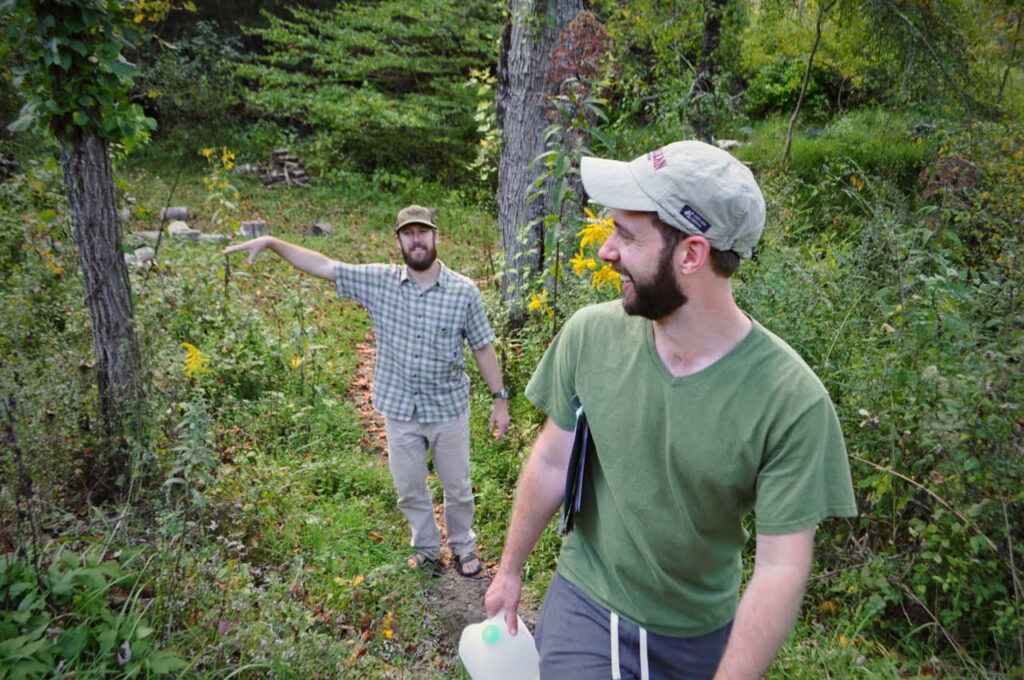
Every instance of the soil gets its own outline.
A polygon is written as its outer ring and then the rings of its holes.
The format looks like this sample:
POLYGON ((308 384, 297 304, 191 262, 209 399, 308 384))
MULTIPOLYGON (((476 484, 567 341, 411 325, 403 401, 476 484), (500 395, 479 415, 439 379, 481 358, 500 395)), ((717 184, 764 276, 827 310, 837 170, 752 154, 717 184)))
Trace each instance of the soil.
MULTIPOLYGON (((427 597, 432 610, 447 633, 448 639, 456 646, 462 630, 467 624, 479 622, 485 618, 483 598, 495 570, 497 563, 481 559, 484 569, 482 577, 472 579, 458 576, 450 551, 446 547, 441 550, 441 563, 443 567, 440 576, 431 580, 432 585, 427 597)), ((363 341, 356 345, 358 361, 355 375, 346 396, 355 404, 364 425, 365 436, 362 442, 364 446, 386 459, 387 455, 386 437, 383 417, 372 408, 371 397, 376 351, 373 331, 368 331, 363 341)), ((537 614, 525 602, 520 608, 519 614, 532 632, 537 614)), ((446 535, 444 518, 440 508, 435 507, 435 516, 444 539, 446 535)))

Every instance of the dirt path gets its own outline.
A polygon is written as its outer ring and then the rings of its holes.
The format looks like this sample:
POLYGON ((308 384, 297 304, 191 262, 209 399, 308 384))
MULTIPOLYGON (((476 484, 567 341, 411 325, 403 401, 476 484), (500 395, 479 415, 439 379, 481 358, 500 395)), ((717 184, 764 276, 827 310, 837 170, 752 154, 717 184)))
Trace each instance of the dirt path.
MULTIPOLYGON (((428 599, 446 630, 453 647, 457 645, 462 629, 468 624, 484 619, 483 597, 496 567, 496 563, 484 561, 485 577, 480 579, 469 579, 460 577, 455 573, 450 552, 446 547, 442 549, 441 561, 445 568, 441 576, 433 580, 428 599)), ((376 355, 374 334, 371 329, 356 347, 358 359, 355 375, 350 385, 347 396, 355 404, 364 427, 365 434, 362 444, 386 460, 387 446, 383 417, 373 409, 371 401, 374 368, 376 355)), ((532 609, 522 606, 519 613, 532 631, 536 616, 532 609)), ((443 513, 440 507, 435 506, 435 516, 444 539, 446 535, 443 513)))

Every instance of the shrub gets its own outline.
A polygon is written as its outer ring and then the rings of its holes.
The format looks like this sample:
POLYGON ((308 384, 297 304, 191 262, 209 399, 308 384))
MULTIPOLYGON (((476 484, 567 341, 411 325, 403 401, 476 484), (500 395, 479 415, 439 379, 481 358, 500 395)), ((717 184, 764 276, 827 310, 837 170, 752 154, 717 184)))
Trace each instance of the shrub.
MULTIPOLYGON (((795 108, 801 89, 806 68, 804 61, 782 56, 761 70, 752 80, 743 95, 745 113, 753 118, 762 118, 772 114, 792 112, 795 108)), ((812 66, 810 77, 801 110, 807 120, 823 121, 838 108, 838 100, 842 82, 842 76, 827 65, 815 62, 812 66)))

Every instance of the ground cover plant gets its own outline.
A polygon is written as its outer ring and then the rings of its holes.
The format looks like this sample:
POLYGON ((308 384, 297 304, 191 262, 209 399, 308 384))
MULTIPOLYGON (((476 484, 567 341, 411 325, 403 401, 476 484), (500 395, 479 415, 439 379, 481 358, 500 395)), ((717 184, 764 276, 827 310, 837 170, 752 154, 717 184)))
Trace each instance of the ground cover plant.
MULTIPOLYGON (((156 253, 127 267, 146 387, 145 436, 123 441, 129 466, 113 473, 105 453, 89 313, 55 145, 42 135, 0 132, 0 652, 0 678, 97 677, 268 678, 465 678, 454 653, 460 626, 482 615, 482 589, 401 569, 407 534, 384 459, 381 429, 367 403, 373 344, 365 311, 273 257, 249 266, 218 253, 246 220, 265 220, 273 234, 352 262, 395 261, 393 214, 413 201, 435 207, 442 227, 441 259, 479 283, 512 399, 513 427, 500 442, 486 432, 490 396, 474 374, 472 456, 481 556, 491 568, 501 551, 519 468, 544 418, 521 394, 534 368, 563 321, 583 304, 619 297, 618 281, 596 256, 611 227, 606 216, 565 190, 566 217, 547 221, 547 266, 527 287, 522 326, 504 327, 511 311, 501 293, 502 251, 492 195, 496 157, 488 40, 498 35, 494 6, 427 3, 453 17, 438 47, 417 32, 420 7, 398 2, 327 9, 311 1, 223 39, 205 22, 162 54, 139 48, 154 66, 132 97, 164 120, 150 142, 131 151, 112 145, 124 254, 156 253), (313 179, 307 187, 266 187, 250 169, 282 146, 306 159, 313 179), (316 64, 288 48, 289 35, 304 34, 307 48, 349 18, 374 28, 372 36, 339 30, 316 64), (186 206, 196 238, 171 238, 160 214, 167 205, 186 206), (184 80, 200 73, 230 93, 217 102, 200 96, 184 80), (316 86, 360 98, 344 118, 316 86), (391 97, 446 101, 431 111, 402 110, 391 97), (411 139, 419 142, 413 165, 393 160, 411 139), (387 39, 392 28, 413 43, 408 55, 387 39), (385 109, 379 134, 365 135, 364 123, 385 109), (331 235, 306 235, 320 221, 335 226, 331 235), (426 72, 403 69, 413 53, 426 72)), ((1018 17, 1000 4, 945 2, 839 4, 785 167, 780 162, 811 22, 785 3, 727 3, 714 119, 765 187, 769 219, 757 261, 742 266, 735 283, 740 306, 798 350, 830 390, 846 436, 861 515, 819 527, 816 560, 801 620, 765 678, 960 678, 1002 680, 1024 677, 1024 478, 1022 251, 1024 193, 1024 128, 1011 112, 1019 97, 1018 17), (888 21, 920 27, 894 39, 888 21), (973 73, 971 97, 956 90, 973 73)), ((580 141, 570 150, 551 147, 545 167, 557 187, 571 187, 574 161, 588 148, 625 159, 692 133, 687 106, 702 17, 696 3, 674 5, 679 20, 665 33, 660 2, 595 7, 617 44, 608 93, 551 124, 549 138, 580 141)), ((530 621, 554 569, 560 541, 550 526, 526 564, 524 613, 530 621)), ((0 69, 13 77, 14 52, 3 42, 0 69)), ((0 109, 15 118, 14 94, 3 92, 0 109)))

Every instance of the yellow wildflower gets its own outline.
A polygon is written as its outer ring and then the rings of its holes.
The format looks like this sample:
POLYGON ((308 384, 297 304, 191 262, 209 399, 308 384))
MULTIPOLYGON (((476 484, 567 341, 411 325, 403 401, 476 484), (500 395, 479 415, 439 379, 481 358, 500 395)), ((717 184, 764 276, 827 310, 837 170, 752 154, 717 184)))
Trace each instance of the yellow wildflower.
POLYGON ((585 248, 591 244, 602 245, 611 234, 613 222, 610 217, 601 219, 595 218, 595 221, 589 221, 587 226, 576 234, 581 237, 580 248, 585 248))
POLYGON ((205 148, 200 151, 201 156, 202 155, 209 160, 214 152, 214 148, 205 148))
POLYGON ((184 365, 183 371, 187 377, 193 377, 211 372, 206 366, 209 360, 202 351, 190 343, 184 342, 180 345, 187 350, 187 354, 184 365))
POLYGON ((596 269, 598 263, 592 258, 586 257, 581 250, 573 258, 569 260, 574 272, 577 276, 581 276, 585 271, 596 269))
POLYGON ((593 274, 591 280, 591 284, 594 289, 600 289, 607 285, 613 286, 617 291, 621 291, 621 280, 620 276, 609 264, 605 264, 602 268, 593 274))
POLYGON ((305 357, 295 356, 290 361, 290 366, 293 370, 303 363, 305 357))
POLYGON ((528 311, 537 311, 541 309, 543 305, 541 298, 537 294, 533 294, 527 307, 528 311))

